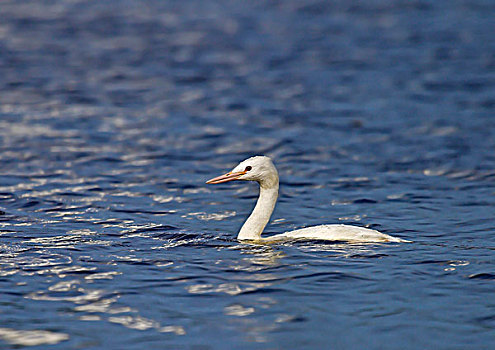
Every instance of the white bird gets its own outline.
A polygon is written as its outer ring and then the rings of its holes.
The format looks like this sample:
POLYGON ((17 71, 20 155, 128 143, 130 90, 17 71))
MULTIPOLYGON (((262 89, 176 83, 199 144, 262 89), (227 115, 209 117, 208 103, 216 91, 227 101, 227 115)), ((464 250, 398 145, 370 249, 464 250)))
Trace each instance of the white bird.
POLYGON ((394 242, 411 242, 406 240, 391 236, 372 229, 354 226, 338 224, 312 226, 268 237, 261 237, 263 230, 268 223, 275 206, 278 197, 279 181, 278 173, 271 159, 265 156, 256 156, 247 159, 238 164, 233 170, 225 174, 211 179, 206 182, 208 184, 216 184, 223 183, 235 180, 241 180, 254 181, 258 182, 260 188, 259 197, 255 207, 236 237, 240 240, 262 241, 267 242, 298 239, 314 240, 346 241, 351 243, 394 242))

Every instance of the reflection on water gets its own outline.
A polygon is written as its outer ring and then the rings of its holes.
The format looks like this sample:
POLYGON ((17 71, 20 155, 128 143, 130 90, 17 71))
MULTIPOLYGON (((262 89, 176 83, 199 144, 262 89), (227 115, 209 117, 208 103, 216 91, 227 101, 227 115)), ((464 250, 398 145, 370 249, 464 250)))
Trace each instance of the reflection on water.
POLYGON ((51 332, 42 330, 18 330, 6 328, 0 328, 0 338, 9 343, 14 345, 23 346, 32 346, 41 345, 56 344, 65 340, 69 339, 69 334, 51 332))
POLYGON ((49 2, 4 0, 0 2, 0 291, 0 348, 30 347, 62 349, 101 348, 202 348, 207 349, 360 348, 364 344, 373 349, 485 349, 492 345, 495 322, 493 305, 495 173, 493 4, 489 1, 350 1, 275 2, 149 1, 140 4, 126 0, 95 2, 58 0, 49 2), (407 245, 354 245, 326 242, 286 242, 268 245, 241 244, 234 237, 257 199, 256 184, 240 183, 209 189, 203 181, 257 153, 273 156, 281 177, 280 199, 266 235, 324 223, 343 223, 369 227, 415 241, 407 245))
POLYGON ((177 335, 182 335, 186 334, 184 328, 180 326, 161 326, 158 322, 138 316, 135 317, 131 316, 117 316, 113 317, 109 317, 108 321, 115 323, 120 324, 130 329, 142 330, 155 329, 160 332, 164 332, 166 333, 171 332, 177 335))

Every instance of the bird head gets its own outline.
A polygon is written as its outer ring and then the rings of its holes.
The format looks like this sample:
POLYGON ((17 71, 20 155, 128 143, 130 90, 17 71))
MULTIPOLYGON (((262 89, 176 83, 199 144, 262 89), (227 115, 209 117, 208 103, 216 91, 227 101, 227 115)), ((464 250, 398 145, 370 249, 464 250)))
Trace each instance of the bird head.
POLYGON ((208 184, 217 184, 236 180, 255 181, 259 183, 261 187, 278 185, 278 173, 271 159, 266 156, 255 156, 245 160, 240 163, 229 172, 223 175, 211 179, 206 182, 208 184))

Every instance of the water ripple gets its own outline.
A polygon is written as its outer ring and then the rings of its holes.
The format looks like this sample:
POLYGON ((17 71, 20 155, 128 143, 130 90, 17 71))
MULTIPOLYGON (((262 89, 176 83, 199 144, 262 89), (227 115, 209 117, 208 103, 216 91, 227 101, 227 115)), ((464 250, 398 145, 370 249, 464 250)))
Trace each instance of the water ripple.
POLYGON ((208 1, 147 1, 144 5, 126 0, 98 2, 63 0, 46 2, 3 0, 0 4, 0 279, 2 326, 0 336, 3 347, 104 348, 359 348, 365 343, 377 348, 489 348, 493 341, 493 318, 495 167, 493 4, 485 0, 457 2, 319 1, 248 2, 208 1), (243 244, 234 238, 257 198, 256 183, 234 183, 210 188, 204 181, 231 168, 239 161, 257 153, 274 157, 280 176, 280 198, 266 234, 275 234, 305 226, 332 223, 358 224, 409 238, 416 243, 408 245, 351 245, 340 242, 289 242, 267 245, 243 244))
POLYGON ((57 344, 70 338, 68 334, 42 330, 18 330, 7 328, 0 328, 0 338, 4 340, 8 343, 19 346, 29 346, 45 345, 57 344))

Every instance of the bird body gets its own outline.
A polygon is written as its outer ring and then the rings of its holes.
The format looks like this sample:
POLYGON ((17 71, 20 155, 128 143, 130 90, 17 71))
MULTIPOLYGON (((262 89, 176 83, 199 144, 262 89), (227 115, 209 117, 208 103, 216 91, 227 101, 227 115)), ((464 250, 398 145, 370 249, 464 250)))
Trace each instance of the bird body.
POLYGON ((408 242, 408 241, 385 234, 375 230, 362 227, 340 224, 329 224, 325 225, 321 225, 304 228, 265 238, 265 240, 274 241, 293 239, 331 240, 334 241, 345 241, 353 243, 368 242, 408 242))
POLYGON ((345 241, 354 243, 391 242, 410 242, 405 240, 388 235, 375 230, 356 226, 337 224, 312 226, 267 237, 261 237, 263 230, 268 223, 275 206, 278 197, 279 181, 278 173, 271 159, 265 156, 255 156, 245 160, 228 173, 209 180, 205 183, 210 184, 217 184, 237 180, 255 181, 259 183, 260 189, 259 197, 255 206, 251 214, 246 221, 239 232, 238 237, 239 240, 245 240, 271 242, 300 239, 313 240, 345 241))

